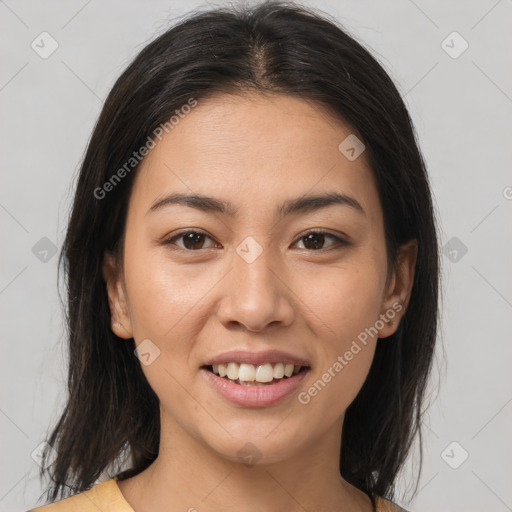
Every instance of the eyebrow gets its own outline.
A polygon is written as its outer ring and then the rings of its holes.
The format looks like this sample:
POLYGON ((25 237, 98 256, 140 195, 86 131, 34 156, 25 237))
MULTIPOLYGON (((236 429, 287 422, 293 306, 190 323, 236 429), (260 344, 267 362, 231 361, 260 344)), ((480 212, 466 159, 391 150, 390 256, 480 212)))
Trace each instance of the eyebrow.
MULTIPOLYGON (((339 205, 348 207, 361 214, 366 215, 365 211, 359 202, 354 198, 345 194, 341 194, 334 192, 318 195, 310 195, 284 201, 284 202, 276 207, 275 214, 278 218, 293 214, 309 212, 335 205, 339 205)), ((178 204, 193 208, 208 213, 219 213, 233 217, 237 215, 238 211, 231 202, 199 194, 190 195, 178 193, 173 193, 158 200, 152 204, 146 214, 155 212, 169 206, 178 204)))

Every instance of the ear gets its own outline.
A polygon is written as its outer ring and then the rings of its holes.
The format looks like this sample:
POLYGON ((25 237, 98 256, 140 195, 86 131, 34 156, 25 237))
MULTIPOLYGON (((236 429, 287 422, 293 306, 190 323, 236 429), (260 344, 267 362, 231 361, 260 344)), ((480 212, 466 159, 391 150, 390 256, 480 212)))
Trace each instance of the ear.
POLYGON ((102 264, 102 272, 106 285, 111 316, 111 330, 119 337, 129 339, 133 337, 133 333, 126 296, 121 274, 114 257, 111 253, 106 252, 102 264))
POLYGON ((385 338, 390 336, 395 333, 398 328, 400 320, 405 313, 408 306, 413 285, 417 257, 418 245, 416 239, 412 239, 399 247, 397 255, 396 267, 386 287, 380 318, 384 321, 385 325, 378 333, 378 338, 385 338))

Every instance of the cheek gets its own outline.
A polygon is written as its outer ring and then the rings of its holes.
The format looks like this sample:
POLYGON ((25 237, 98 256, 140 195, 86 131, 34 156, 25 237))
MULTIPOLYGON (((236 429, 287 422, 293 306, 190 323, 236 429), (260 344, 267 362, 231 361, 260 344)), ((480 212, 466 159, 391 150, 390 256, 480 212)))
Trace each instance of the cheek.
POLYGON ((337 403, 336 407, 328 413, 333 419, 349 405, 358 393, 366 378, 373 359, 377 337, 372 329, 380 315, 381 277, 378 268, 369 261, 365 263, 364 258, 359 258, 359 264, 347 265, 332 272, 316 276, 313 284, 307 279, 302 281, 301 296, 305 297, 304 314, 308 316, 308 323, 312 326, 316 326, 314 336, 319 342, 315 348, 320 364, 315 373, 315 380, 308 392, 312 401, 316 400, 316 407, 324 407, 320 404, 337 403))
POLYGON ((172 396, 172 403, 190 403, 190 398, 182 384, 190 378, 190 373, 193 369, 189 358, 196 332, 200 328, 197 315, 200 310, 200 298, 209 287, 201 284, 196 272, 195 282, 190 270, 184 271, 171 263, 157 251, 134 247, 131 252, 126 251, 125 275, 127 292, 129 299, 129 312, 136 346, 149 339, 153 345, 146 345, 158 355, 147 366, 141 358, 142 369, 150 385, 163 404, 172 396))
POLYGON ((135 338, 148 337, 153 336, 157 339, 162 340, 180 328, 183 321, 198 301, 197 284, 194 280, 193 270, 178 267, 170 262, 163 252, 154 250, 134 247, 132 251, 128 251, 125 266, 125 273, 131 320, 135 338))
POLYGON ((318 273, 313 277, 308 277, 296 282, 301 289, 300 294, 304 302, 304 313, 310 315, 310 320, 318 326, 319 333, 324 333, 321 337, 327 341, 326 346, 331 350, 335 348, 340 350, 363 330, 374 324, 378 317, 381 304, 381 277, 375 265, 366 264, 362 261, 360 265, 346 263, 343 267, 333 268, 327 272, 318 273))

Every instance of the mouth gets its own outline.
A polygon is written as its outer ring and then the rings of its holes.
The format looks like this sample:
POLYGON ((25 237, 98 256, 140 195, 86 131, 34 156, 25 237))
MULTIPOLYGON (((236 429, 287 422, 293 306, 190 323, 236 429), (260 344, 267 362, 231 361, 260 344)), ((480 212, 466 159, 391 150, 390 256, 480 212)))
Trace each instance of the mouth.
POLYGON ((288 363, 268 363, 257 365, 246 363, 229 362, 225 364, 204 365, 201 368, 229 382, 242 386, 267 386, 279 383, 287 380, 299 374, 303 374, 310 370, 309 365, 296 365, 288 363))

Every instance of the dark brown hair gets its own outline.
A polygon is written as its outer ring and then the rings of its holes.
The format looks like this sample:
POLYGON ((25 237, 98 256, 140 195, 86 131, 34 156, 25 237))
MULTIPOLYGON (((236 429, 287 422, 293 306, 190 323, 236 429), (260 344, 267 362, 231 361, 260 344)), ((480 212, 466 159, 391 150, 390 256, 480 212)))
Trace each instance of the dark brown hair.
POLYGON ((104 186, 146 141, 150 135, 193 97, 197 101, 215 94, 253 91, 269 94, 283 94, 314 101, 354 128, 365 144, 367 157, 376 180, 383 213, 389 269, 395 266, 398 246, 414 238, 418 241, 418 251, 414 284, 408 308, 395 334, 382 343, 378 343, 371 368, 362 389, 346 411, 339 470, 344 479, 367 494, 373 493, 393 499, 396 478, 418 433, 421 440, 422 405, 432 365, 438 322, 439 256, 435 216, 427 173, 408 111, 395 85, 378 61, 364 47, 325 14, 293 3, 272 1, 249 7, 231 7, 191 13, 142 49, 114 85, 105 102, 91 138, 80 169, 69 223, 59 262, 65 272, 67 291, 67 330, 69 354, 68 394, 66 406, 47 441, 56 451, 55 461, 45 469, 51 449, 44 451, 42 473, 51 476, 46 498, 52 501, 90 488, 102 473, 121 463, 125 455, 130 468, 120 474, 120 480, 138 474, 152 463, 158 455, 160 430, 159 401, 143 374, 133 339, 121 343, 111 330, 108 300, 101 267, 106 250, 120 257, 128 203, 137 166, 114 185, 105 198, 98 198, 94 191, 104 186))

